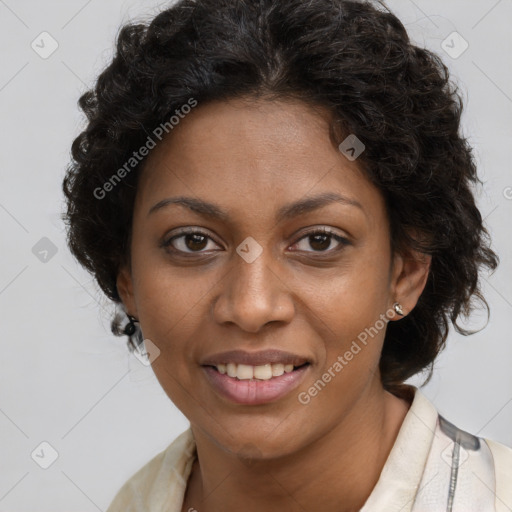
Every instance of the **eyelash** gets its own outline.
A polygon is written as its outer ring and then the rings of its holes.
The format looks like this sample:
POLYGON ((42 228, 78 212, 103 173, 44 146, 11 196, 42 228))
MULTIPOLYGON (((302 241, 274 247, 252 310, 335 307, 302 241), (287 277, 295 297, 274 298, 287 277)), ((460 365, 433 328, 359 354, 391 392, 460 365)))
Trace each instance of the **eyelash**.
MULTIPOLYGON (((291 245, 296 245, 301 241, 311 236, 320 234, 329 236, 335 239, 340 244, 337 248, 324 251, 304 251, 320 254, 328 254, 339 251, 346 245, 350 245, 350 241, 346 238, 327 228, 317 228, 304 234, 294 243, 291 245)), ((185 228, 170 238, 162 242, 161 247, 168 248, 173 252, 187 255, 200 254, 204 254, 200 251, 192 251, 188 252, 173 248, 171 243, 175 240, 191 234, 197 234, 214 241, 216 243, 207 233, 198 228, 185 228)))

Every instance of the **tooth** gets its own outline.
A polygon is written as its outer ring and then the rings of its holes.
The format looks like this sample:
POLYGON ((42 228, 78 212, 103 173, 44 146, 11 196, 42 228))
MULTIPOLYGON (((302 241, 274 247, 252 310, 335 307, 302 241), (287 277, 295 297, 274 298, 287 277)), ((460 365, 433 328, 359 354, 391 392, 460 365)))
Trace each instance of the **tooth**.
POLYGON ((269 380, 273 377, 277 377, 293 371, 295 367, 291 364, 273 363, 268 363, 263 365, 255 366, 243 364, 229 363, 225 364, 217 364, 216 367, 220 374, 226 374, 230 377, 239 379, 240 380, 251 380, 255 379, 262 380, 269 380))
POLYGON ((227 366, 227 373, 229 377, 236 377, 237 375, 237 365, 234 363, 228 363, 227 366))
POLYGON ((254 367, 254 378, 265 380, 268 380, 273 377, 272 366, 271 364, 265 364, 267 365, 262 365, 254 367))
POLYGON ((242 364, 238 364, 236 377, 238 377, 238 379, 252 379, 254 375, 253 370, 253 366, 249 365, 242 364))
POLYGON ((280 363, 276 364, 271 365, 272 369, 272 375, 275 376, 279 376, 283 374, 284 374, 284 365, 280 363))

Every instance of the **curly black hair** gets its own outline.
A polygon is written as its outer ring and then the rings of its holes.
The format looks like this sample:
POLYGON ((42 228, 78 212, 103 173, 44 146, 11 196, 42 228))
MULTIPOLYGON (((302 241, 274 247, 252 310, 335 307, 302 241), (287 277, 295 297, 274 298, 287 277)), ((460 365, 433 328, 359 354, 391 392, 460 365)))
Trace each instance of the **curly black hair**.
MULTIPOLYGON (((116 276, 121 263, 129 261, 132 214, 138 179, 146 160, 140 157, 107 194, 97 192, 108 182, 147 141, 150 134, 192 100, 199 104, 241 97, 297 100, 327 108, 331 115, 330 137, 336 147, 347 134, 355 134, 366 146, 358 161, 369 179, 384 195, 389 217, 392 248, 405 254, 413 249, 433 256, 427 284, 414 310, 402 320, 388 323, 380 364, 382 383, 386 390, 399 389, 402 382, 417 373, 428 369, 426 383, 432 375, 434 360, 445 344, 451 322, 461 334, 470 334, 456 322, 467 317, 479 302, 490 311, 481 293, 479 272, 483 267, 494 271, 499 261, 492 248, 473 194, 473 186, 480 184, 470 144, 459 131, 463 102, 445 64, 436 53, 412 44, 402 23, 383 2, 330 0, 180 0, 147 23, 133 22, 120 27, 114 59, 99 76, 93 90, 86 91, 77 102, 89 120, 86 128, 72 143, 72 159, 63 182, 67 211, 63 216, 68 228, 68 243, 72 253, 94 276, 104 293, 117 304, 122 304, 116 285, 116 276)), ((113 325, 115 334, 123 333, 113 325)))

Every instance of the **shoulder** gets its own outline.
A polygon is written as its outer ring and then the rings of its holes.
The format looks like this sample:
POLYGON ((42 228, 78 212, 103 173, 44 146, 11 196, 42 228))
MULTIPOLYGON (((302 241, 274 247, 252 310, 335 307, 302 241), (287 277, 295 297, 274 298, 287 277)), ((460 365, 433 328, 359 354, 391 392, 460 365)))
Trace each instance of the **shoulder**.
POLYGON ((196 454, 195 443, 190 427, 178 436, 166 449, 159 453, 148 462, 129 478, 119 490, 106 512, 154 512, 158 511, 175 512, 181 512, 181 508, 189 474, 196 454))
POLYGON ((497 500, 496 507, 497 512, 503 512, 512 510, 512 448, 505 445, 489 439, 484 439, 488 446, 493 457, 495 470, 496 484, 496 496, 497 500))
MULTIPOLYGON (((436 412, 437 418, 427 463, 424 472, 422 484, 434 481, 429 486, 431 490, 419 494, 419 501, 431 499, 431 492, 435 486, 437 494, 447 496, 455 510, 474 510, 503 512, 512 510, 512 448, 498 442, 466 432, 436 412)), ((423 395, 420 403, 433 407, 423 395)))

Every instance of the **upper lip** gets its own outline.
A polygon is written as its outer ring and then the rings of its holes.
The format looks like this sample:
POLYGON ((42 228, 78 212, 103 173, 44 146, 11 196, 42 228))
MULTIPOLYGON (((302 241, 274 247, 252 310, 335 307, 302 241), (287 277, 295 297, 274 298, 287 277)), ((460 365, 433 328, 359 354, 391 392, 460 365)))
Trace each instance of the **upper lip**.
POLYGON ((305 363, 311 362, 308 358, 288 352, 275 349, 269 349, 256 352, 249 352, 242 350, 233 350, 215 354, 204 359, 200 364, 204 366, 209 365, 215 366, 219 364, 233 363, 238 364, 243 364, 257 366, 271 363, 272 364, 291 364, 295 366, 299 366, 305 363))

